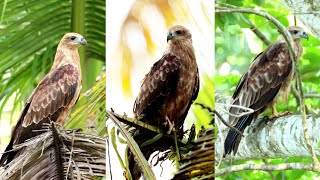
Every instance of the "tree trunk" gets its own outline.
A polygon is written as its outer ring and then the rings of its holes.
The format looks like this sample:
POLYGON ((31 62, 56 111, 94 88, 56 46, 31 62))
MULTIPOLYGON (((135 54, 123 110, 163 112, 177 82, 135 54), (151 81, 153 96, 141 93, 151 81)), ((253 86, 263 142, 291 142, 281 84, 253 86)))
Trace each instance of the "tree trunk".
POLYGON ((299 20, 303 22, 303 24, 307 26, 310 31, 319 39, 320 39, 320 14, 318 13, 320 10, 320 5, 319 1, 313 0, 282 0, 287 7, 289 9, 294 13, 299 13, 301 14, 296 14, 296 16, 299 20))
MULTIPOLYGON (((269 120, 267 120, 261 117, 253 121, 251 125, 245 129, 237 152, 233 160, 263 159, 268 158, 302 157, 311 157, 306 145, 303 130, 301 115, 289 115, 269 120)), ((311 144, 313 147, 317 147, 320 140, 319 132, 320 132, 320 115, 307 115, 307 120, 308 130, 310 137, 311 144)), ((219 131, 218 136, 215 142, 215 160, 217 161, 221 159, 223 150, 223 144, 229 129, 219 120, 215 122, 219 125, 219 131)), ((220 112, 225 120, 228 120, 228 115, 224 113, 220 112)), ((317 155, 320 155, 320 149, 315 149, 317 155)), ((227 157, 224 161, 229 159, 227 157)))

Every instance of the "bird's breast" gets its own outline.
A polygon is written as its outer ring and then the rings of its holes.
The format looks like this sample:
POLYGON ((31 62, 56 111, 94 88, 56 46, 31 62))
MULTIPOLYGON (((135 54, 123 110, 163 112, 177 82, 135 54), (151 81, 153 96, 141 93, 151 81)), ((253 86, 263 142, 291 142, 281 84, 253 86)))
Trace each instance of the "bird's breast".
POLYGON ((191 70, 189 68, 185 67, 180 70, 180 75, 175 93, 169 96, 166 100, 166 102, 162 108, 162 111, 167 113, 167 115, 170 121, 175 121, 179 119, 187 110, 187 108, 189 104, 192 99, 194 88, 196 88, 196 82, 197 70, 196 68, 191 70))
POLYGON ((288 76, 281 86, 278 96, 282 102, 287 102, 288 97, 290 92, 290 86, 294 76, 294 73, 293 68, 291 68, 288 76))

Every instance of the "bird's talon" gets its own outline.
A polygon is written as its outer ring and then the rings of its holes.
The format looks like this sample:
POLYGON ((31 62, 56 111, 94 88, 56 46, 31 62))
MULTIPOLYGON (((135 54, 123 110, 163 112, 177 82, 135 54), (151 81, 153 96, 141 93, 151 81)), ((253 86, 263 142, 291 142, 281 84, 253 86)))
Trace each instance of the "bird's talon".
POLYGON ((292 115, 293 113, 289 111, 284 111, 286 112, 281 113, 280 112, 278 117, 287 116, 288 115, 292 115))
POLYGON ((166 119, 168 123, 169 129, 167 132, 167 134, 171 134, 172 131, 173 133, 174 129, 174 122, 171 122, 167 117, 166 119))
POLYGON ((274 114, 268 116, 268 119, 273 119, 279 117, 278 112, 276 115, 274 114))

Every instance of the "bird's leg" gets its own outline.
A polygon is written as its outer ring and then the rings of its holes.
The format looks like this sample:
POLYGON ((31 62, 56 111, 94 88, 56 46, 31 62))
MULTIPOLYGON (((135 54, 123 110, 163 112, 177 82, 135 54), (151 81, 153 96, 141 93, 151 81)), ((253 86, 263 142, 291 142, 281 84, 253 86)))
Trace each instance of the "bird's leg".
POLYGON ((176 130, 174 126, 174 122, 171 122, 167 116, 166 119, 167 123, 168 121, 169 127, 168 134, 172 134, 170 133, 173 132, 175 147, 176 151, 176 153, 179 161, 180 159, 180 154, 177 141, 177 137, 176 130))
POLYGON ((277 111, 274 102, 271 106, 272 113, 269 117, 268 115, 268 118, 271 119, 278 117, 279 115, 277 111))
POLYGON ((271 107, 272 113, 270 116, 267 117, 270 119, 276 118, 292 114, 290 111, 286 111, 284 112, 278 113, 274 104, 273 103, 271 107))
POLYGON ((171 134, 172 130, 173 132, 174 127, 174 123, 170 121, 168 117, 166 117, 166 121, 168 122, 168 126, 169 128, 167 132, 167 134, 171 134))

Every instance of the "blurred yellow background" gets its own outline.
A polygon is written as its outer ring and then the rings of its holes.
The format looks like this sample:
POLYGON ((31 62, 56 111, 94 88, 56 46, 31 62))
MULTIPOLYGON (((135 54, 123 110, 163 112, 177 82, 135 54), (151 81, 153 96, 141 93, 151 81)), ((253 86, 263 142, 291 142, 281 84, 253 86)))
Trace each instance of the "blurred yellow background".
MULTIPOLYGON (((142 80, 155 62, 160 59, 166 48, 166 43, 167 29, 172 26, 178 24, 182 25, 189 29, 192 35, 194 47, 200 74, 200 91, 204 84, 204 79, 213 78, 214 70, 214 19, 213 15, 214 11, 213 1, 205 0, 190 0, 186 1, 180 0, 175 1, 169 0, 146 0, 142 1, 126 0, 121 0, 117 1, 107 1, 106 18, 106 30, 107 86, 107 110, 113 109, 117 113, 122 114, 124 113, 131 117, 133 116, 132 110, 135 99, 139 91, 142 80)), ((159 167, 154 168, 154 174, 160 179, 169 179, 175 169, 171 162, 167 162, 162 165, 165 169, 160 177, 161 171, 159 167)), ((118 163, 116 155, 111 152, 111 168, 113 176, 117 174, 122 176, 123 170, 118 163)), ((190 127, 196 119, 190 111, 186 121, 185 126, 190 127)), ((125 145, 121 146, 118 143, 118 149, 123 156, 125 145)), ((107 126, 112 127, 113 123, 107 120, 107 126)), ((107 160, 107 179, 109 169, 107 160)), ((212 97, 214 93, 212 89, 212 97)), ((112 145, 109 149, 112 150, 112 145)))

